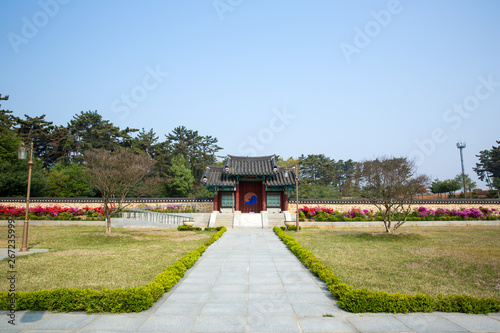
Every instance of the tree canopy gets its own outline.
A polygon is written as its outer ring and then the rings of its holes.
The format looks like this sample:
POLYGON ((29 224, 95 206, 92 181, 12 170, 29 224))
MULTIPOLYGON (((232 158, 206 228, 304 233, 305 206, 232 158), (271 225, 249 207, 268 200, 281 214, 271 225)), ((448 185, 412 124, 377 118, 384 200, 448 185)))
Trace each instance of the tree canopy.
POLYGON ((357 164, 355 177, 356 183, 360 188, 363 196, 376 206, 382 216, 386 232, 390 233, 393 232, 406 222, 406 217, 412 210, 413 200, 422 188, 428 186, 428 177, 424 175, 417 175, 414 162, 404 157, 380 157, 373 160, 368 160, 357 164))
MULTIPOLYGON (((492 189, 500 190, 500 146, 492 146, 491 150, 486 150, 480 151, 479 155, 477 155, 479 161, 473 169, 477 174, 481 181, 486 181, 491 190, 492 189)), ((496 141, 497 144, 500 144, 500 141, 496 141)), ((500 191, 497 192, 500 198, 500 191)))

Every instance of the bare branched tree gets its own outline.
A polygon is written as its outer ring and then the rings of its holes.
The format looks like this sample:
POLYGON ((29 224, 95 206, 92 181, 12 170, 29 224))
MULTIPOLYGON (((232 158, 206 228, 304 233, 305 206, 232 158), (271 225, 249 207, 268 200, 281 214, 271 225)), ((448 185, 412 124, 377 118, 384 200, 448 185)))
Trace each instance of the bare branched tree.
POLYGON ((90 183, 96 187, 101 193, 104 200, 104 209, 107 223, 106 228, 107 233, 111 233, 111 218, 130 205, 131 203, 125 204, 124 199, 131 196, 136 197, 142 196, 150 191, 157 181, 156 177, 150 177, 155 161, 150 157, 144 154, 137 154, 123 148, 119 148, 112 152, 101 149, 84 152, 86 167, 90 183))
POLYGON ((392 233, 405 223, 408 215, 412 212, 412 208, 413 200, 421 190, 429 184, 429 177, 422 175, 415 175, 416 169, 414 162, 402 157, 380 157, 374 160, 365 161, 357 164, 357 168, 355 177, 355 181, 361 188, 363 196, 367 198, 372 204, 376 206, 383 218, 385 229, 387 233, 392 233))

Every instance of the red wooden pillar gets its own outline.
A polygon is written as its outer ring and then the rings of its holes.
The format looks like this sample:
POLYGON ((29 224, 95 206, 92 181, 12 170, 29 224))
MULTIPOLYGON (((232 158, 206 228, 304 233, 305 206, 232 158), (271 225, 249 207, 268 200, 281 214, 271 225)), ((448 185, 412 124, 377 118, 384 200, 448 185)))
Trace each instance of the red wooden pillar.
POLYGON ((218 211, 219 210, 218 206, 219 208, 218 196, 219 198, 218 192, 214 192, 213 205, 213 209, 214 211, 218 211))
POLYGON ((238 182, 236 185, 235 203, 235 211, 240 211, 240 185, 238 182))
POLYGON ((267 201, 265 187, 265 183, 262 183, 262 211, 267 211, 267 201))
POLYGON ((283 196, 282 194, 282 211, 288 211, 288 194, 284 192, 282 192, 283 196))

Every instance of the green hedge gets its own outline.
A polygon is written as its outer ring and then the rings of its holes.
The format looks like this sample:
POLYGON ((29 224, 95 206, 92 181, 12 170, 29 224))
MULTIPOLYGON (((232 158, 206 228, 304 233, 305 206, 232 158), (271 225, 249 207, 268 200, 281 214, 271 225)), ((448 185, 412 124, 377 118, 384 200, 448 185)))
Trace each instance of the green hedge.
POLYGON ((197 227, 189 226, 179 225, 177 228, 178 231, 200 231, 202 230, 201 227, 197 227))
POLYGON ((500 311, 500 301, 493 298, 480 298, 464 295, 458 295, 446 296, 440 295, 436 297, 420 294, 412 295, 408 295, 396 293, 378 292, 374 292, 364 288, 357 289, 352 286, 343 283, 334 275, 332 271, 328 268, 308 250, 302 247, 299 242, 279 228, 274 226, 273 230, 288 247, 307 268, 321 279, 327 284, 331 294, 337 299, 337 304, 344 310, 356 313, 369 312, 403 313, 416 312, 428 312, 437 311, 446 312, 479 313, 488 313, 500 311))
MULTIPOLYGON (((140 287, 95 290, 91 289, 75 289, 63 288, 52 290, 43 290, 28 292, 16 292, 16 310, 45 310, 62 312, 85 311, 89 313, 102 312, 120 313, 125 312, 139 312, 151 307, 155 301, 172 288, 184 275, 185 271, 193 266, 198 259, 210 245, 220 238, 227 229, 222 228, 201 246, 178 260, 154 278, 152 282, 140 287)), ((0 292, 0 310, 8 310, 12 302, 8 292, 0 292)))

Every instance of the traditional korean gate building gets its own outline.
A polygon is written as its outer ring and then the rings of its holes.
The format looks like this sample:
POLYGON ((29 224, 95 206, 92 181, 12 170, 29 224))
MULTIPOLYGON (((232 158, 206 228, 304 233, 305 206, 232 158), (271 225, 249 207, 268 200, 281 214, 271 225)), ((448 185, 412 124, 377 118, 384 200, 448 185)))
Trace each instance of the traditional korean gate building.
POLYGON ((247 157, 228 155, 223 167, 209 166, 205 171, 201 180, 205 187, 214 193, 213 210, 222 212, 239 211, 243 213, 259 213, 263 211, 278 212, 288 211, 288 196, 296 185, 296 171, 294 167, 278 167, 275 155, 256 157, 247 157))

